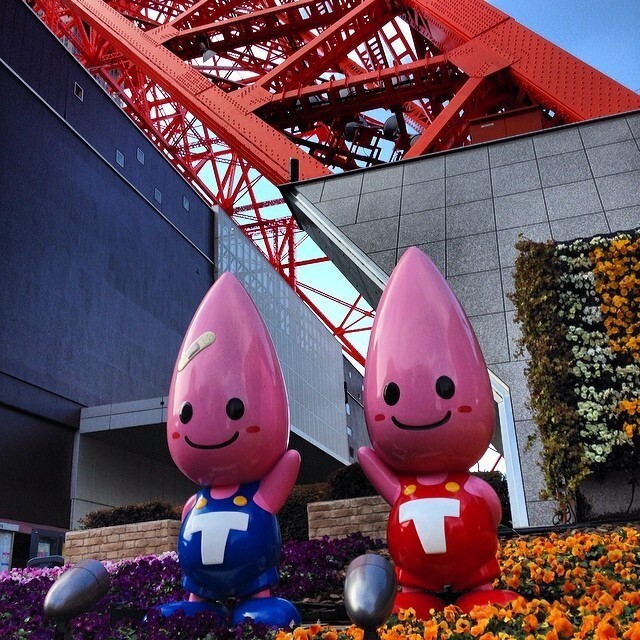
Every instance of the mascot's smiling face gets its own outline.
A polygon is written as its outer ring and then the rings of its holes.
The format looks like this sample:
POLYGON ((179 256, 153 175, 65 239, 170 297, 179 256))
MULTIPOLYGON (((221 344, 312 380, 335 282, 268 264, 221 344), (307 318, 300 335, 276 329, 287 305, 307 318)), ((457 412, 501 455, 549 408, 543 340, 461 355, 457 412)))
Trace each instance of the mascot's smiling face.
POLYGON ((287 449, 289 433, 287 396, 279 363, 268 332, 254 304, 240 283, 229 273, 224 273, 206 295, 191 322, 183 342, 173 374, 168 401, 167 435, 169 449, 175 463, 185 475, 198 484, 211 487, 241 484, 261 479, 287 449))

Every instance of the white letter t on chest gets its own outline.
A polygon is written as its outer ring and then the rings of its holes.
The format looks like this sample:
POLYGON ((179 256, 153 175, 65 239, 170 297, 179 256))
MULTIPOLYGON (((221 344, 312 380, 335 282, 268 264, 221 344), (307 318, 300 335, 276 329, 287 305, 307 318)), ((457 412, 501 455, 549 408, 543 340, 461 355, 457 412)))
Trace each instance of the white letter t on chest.
POLYGON ((183 534, 185 539, 189 541, 194 533, 201 531, 201 557, 203 565, 213 565, 222 564, 224 560, 224 555, 229 535, 231 530, 248 531, 249 514, 240 512, 209 512, 191 516, 183 534))
POLYGON ((413 521, 420 541, 425 554, 432 554, 445 553, 447 549, 445 530, 445 517, 460 517, 460 501, 452 498, 423 498, 400 504, 399 517, 400 523, 413 521))

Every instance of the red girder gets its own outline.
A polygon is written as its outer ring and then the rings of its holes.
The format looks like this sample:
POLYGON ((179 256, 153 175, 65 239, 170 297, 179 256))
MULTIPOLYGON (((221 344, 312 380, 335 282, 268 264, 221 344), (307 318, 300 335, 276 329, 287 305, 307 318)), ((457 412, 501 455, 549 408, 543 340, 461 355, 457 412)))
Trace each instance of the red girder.
POLYGON ((544 117, 538 126, 549 126, 640 108, 640 97, 544 40, 482 0, 165 0, 25 0, 88 68, 118 97, 125 110, 205 198, 231 214, 277 269, 342 342, 346 351, 362 363, 365 358, 346 336, 364 331, 361 321, 370 322, 370 313, 358 303, 341 302, 348 312, 333 320, 309 296, 322 294, 335 304, 331 290, 300 281, 300 269, 327 262, 325 256, 300 254, 304 234, 278 208, 280 200, 272 185, 289 180, 289 158, 298 159, 301 179, 329 174, 328 167, 353 168, 469 144, 472 119, 538 106, 544 117), (396 117, 398 139, 385 144, 379 110, 396 117), (360 127, 346 139, 344 125, 349 121, 360 127), (199 58, 208 50, 206 63, 199 58))
POLYGON ((329 27, 301 49, 295 52, 285 61, 274 70, 264 75, 256 84, 261 87, 269 89, 285 90, 294 86, 299 86, 315 80, 323 73, 335 67, 353 48, 356 43, 364 41, 393 17, 393 13, 383 0, 364 0, 345 15, 337 20, 329 27))
MULTIPOLYGON (((410 102, 402 104, 402 110, 405 120, 410 120, 417 131, 423 131, 430 123, 430 118, 421 98, 414 102, 410 102)), ((347 77, 354 81, 362 74, 367 73, 367 69, 357 64, 349 58, 345 58, 339 65, 341 72, 347 77)), ((396 28, 395 21, 388 24, 396 28)), ((394 65, 394 71, 398 68, 394 65)))
POLYGON ((469 78, 462 88, 443 110, 433 122, 427 130, 408 151, 405 155, 405 158, 416 157, 432 149, 441 148, 452 138, 446 135, 449 128, 459 125, 460 121, 454 116, 461 111, 468 108, 467 105, 473 99, 475 94, 480 90, 485 82, 485 78, 469 78))
POLYGON ((351 118, 365 110, 380 108, 391 108, 428 95, 431 100, 449 101, 464 84, 464 76, 441 55, 401 66, 401 73, 393 67, 346 78, 308 86, 301 90, 292 90, 274 95, 268 104, 257 111, 261 118, 275 127, 281 129, 298 125, 301 129, 308 128, 318 121, 329 123, 337 116, 347 116, 351 118))
MULTIPOLYGON (((176 17, 189 10, 193 4, 192 0, 146 0, 144 3, 137 0, 105 0, 109 5, 119 13, 128 18, 139 21, 144 25, 158 24, 176 17), (158 19, 153 15, 158 13, 158 19)), ((210 0, 203 0, 197 4, 204 5, 209 4, 210 0)))
POLYGON ((333 2, 329 12, 327 0, 301 0, 295 3, 270 7, 223 19, 221 15, 216 16, 209 22, 202 22, 188 29, 177 29, 174 24, 163 28, 159 40, 183 59, 191 59, 202 56, 203 46, 214 52, 224 52, 228 50, 283 38, 292 38, 307 31, 324 28, 349 11, 356 5, 356 0, 342 0, 333 2))
POLYGON ((568 123, 636 109, 640 107, 639 96, 520 24, 484 0, 403 0, 405 6, 417 14, 427 17, 430 39, 444 52, 451 52, 457 49, 458 61, 468 75, 491 73, 496 59, 508 65, 512 81, 523 87, 538 102, 562 116, 568 123))

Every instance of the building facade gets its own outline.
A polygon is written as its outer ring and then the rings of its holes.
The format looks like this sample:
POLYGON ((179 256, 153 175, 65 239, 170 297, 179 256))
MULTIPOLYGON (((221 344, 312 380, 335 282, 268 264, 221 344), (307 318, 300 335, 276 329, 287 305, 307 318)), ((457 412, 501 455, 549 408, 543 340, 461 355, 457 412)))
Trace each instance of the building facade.
MULTIPOLYGON (((0 168, 0 284, 0 543, 10 538, 15 565, 59 545, 60 534, 89 511, 100 507, 158 498, 179 503, 194 489, 172 464, 164 440, 164 405, 175 358, 190 318, 218 273, 232 270, 248 290, 266 320, 280 358, 290 398, 292 442, 306 461, 299 480, 309 482, 354 459, 358 447, 368 441, 362 413, 362 376, 341 355, 339 346, 226 215, 210 208, 21 0, 5 0, 0 18, 0 102, 2 106, 0 168)), ((471 318, 490 369, 499 422, 495 440, 504 452, 516 526, 550 524, 556 505, 540 500, 541 475, 535 463, 540 448, 526 446, 535 430, 527 404, 526 355, 519 354, 513 306, 509 299, 517 238, 566 240, 640 226, 640 113, 630 113, 283 187, 283 193, 299 221, 374 307, 393 267, 407 246, 419 245, 443 272, 471 318)))
POLYGON ((192 315, 219 272, 231 271, 239 278, 258 306, 274 340, 288 388, 292 429, 291 442, 307 461, 299 481, 314 481, 350 460, 344 397, 343 357, 338 343, 223 212, 213 211, 21 0, 7 0, 0 14, 0 87, 2 150, 0 154, 0 254, 0 472, 0 537, 11 540, 14 566, 34 555, 59 550, 61 534, 89 511, 108 506, 161 498, 180 505, 194 489, 172 464, 165 443, 163 408, 177 352, 192 315))
POLYGON ((372 306, 376 306, 387 277, 408 246, 418 246, 427 253, 445 276, 471 319, 491 372, 495 398, 499 408, 511 498, 515 503, 515 525, 550 525, 557 505, 539 500, 543 476, 536 463, 541 451, 527 403, 528 391, 524 373, 527 361, 517 346, 519 332, 509 294, 513 289, 513 271, 517 253, 515 245, 520 236, 536 241, 556 240, 563 241, 640 227, 640 112, 634 112, 473 146, 365 170, 283 186, 283 192, 296 217, 372 306), (515 485, 520 468, 523 476, 522 488, 515 485))

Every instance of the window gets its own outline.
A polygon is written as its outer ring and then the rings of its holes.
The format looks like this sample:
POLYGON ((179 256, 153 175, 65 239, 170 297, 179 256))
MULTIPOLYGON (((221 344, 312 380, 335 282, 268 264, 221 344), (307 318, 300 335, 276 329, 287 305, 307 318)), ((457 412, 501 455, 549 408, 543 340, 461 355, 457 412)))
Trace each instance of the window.
POLYGON ((144 165, 145 161, 145 158, 143 150, 138 147, 137 150, 136 155, 137 159, 140 163, 144 165))
POLYGON ((190 211, 190 203, 189 199, 185 196, 183 196, 182 200, 182 204, 183 208, 187 211, 190 211))
POLYGON ((161 203, 162 199, 162 195, 160 190, 157 188, 155 188, 154 191, 154 199, 159 203, 161 203))
POLYGON ((125 157, 123 153, 119 150, 116 150, 116 154, 115 158, 118 165, 124 168, 125 164, 125 157))
POLYGON ((83 97, 84 91, 82 87, 76 82, 74 85, 74 95, 81 101, 83 101, 83 97))

